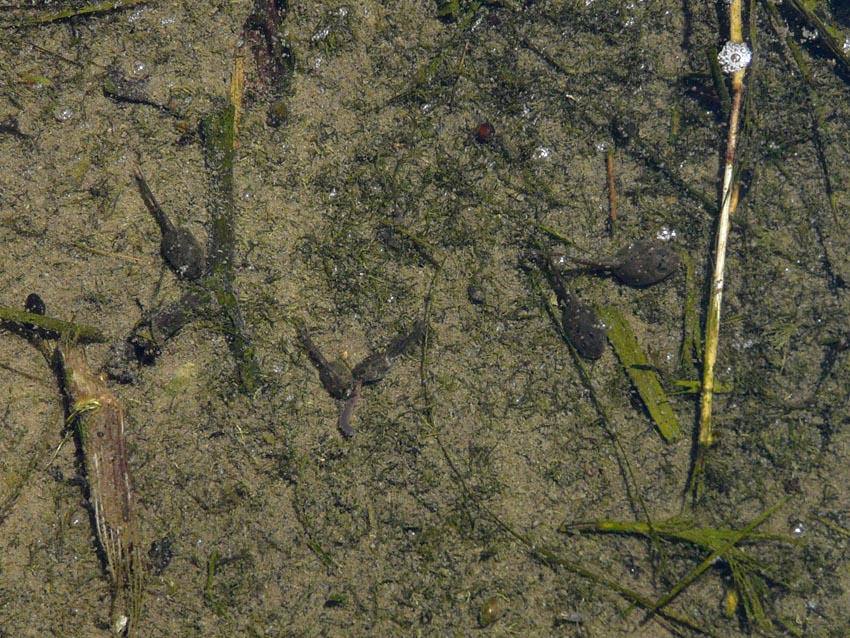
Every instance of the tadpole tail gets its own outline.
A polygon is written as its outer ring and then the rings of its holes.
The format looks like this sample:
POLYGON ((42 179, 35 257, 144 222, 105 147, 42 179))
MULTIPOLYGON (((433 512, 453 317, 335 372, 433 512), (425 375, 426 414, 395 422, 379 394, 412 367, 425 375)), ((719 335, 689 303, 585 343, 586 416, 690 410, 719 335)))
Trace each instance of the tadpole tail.
POLYGON ((314 366, 320 371, 328 369, 329 363, 315 344, 312 339, 306 326, 302 322, 297 322, 296 327, 297 335, 300 342, 314 366))
POLYGON ((360 392, 362 385, 362 381, 356 381, 351 395, 345 402, 342 410, 338 419, 338 428, 343 435, 347 438, 351 437, 357 432, 350 423, 354 408, 360 396, 360 392))
POLYGON ((163 234, 175 232, 175 227, 158 202, 148 184, 139 166, 133 166, 133 176, 139 189, 144 203, 155 219, 163 234))
POLYGON ((566 286, 565 280, 560 271, 555 256, 549 253, 544 254, 539 252, 533 256, 534 263, 537 263, 546 277, 556 296, 561 304, 567 306, 573 305, 575 301, 574 295, 566 286))

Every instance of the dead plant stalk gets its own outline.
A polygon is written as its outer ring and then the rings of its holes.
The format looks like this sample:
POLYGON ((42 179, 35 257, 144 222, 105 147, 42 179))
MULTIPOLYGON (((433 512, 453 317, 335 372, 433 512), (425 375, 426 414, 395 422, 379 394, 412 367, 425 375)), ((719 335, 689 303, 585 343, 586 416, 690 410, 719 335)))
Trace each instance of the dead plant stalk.
MULTIPOLYGON (((743 82, 746 71, 746 66, 732 73, 732 103, 729 122, 722 191, 722 202, 716 237, 714 267, 712 276, 705 332, 705 347, 698 440, 692 478, 693 495, 696 500, 701 497, 703 489, 703 474, 706 453, 715 441, 712 419, 712 406, 715 377, 714 372, 718 346, 726 253, 732 210, 733 176, 739 129, 739 123, 743 92, 743 82)), ((730 7, 730 42, 743 43, 741 10, 742 0, 732 0, 730 7)))
POLYGON ((82 347, 61 345, 57 350, 63 373, 63 382, 70 405, 69 422, 76 423, 85 463, 89 500, 93 511, 98 540, 104 552, 113 595, 111 618, 113 636, 132 637, 139 616, 144 578, 144 567, 141 552, 141 538, 127 456, 122 405, 99 378, 91 372, 82 347))

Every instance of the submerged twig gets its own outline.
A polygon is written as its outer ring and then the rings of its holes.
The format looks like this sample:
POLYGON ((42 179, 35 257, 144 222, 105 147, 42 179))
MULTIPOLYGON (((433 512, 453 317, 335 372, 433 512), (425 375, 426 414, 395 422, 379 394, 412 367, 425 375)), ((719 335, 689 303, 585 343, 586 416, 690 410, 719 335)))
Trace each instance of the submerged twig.
POLYGON ((243 27, 243 40, 251 50, 256 63, 258 79, 257 83, 259 92, 269 94, 272 99, 280 98, 289 91, 294 75, 294 57, 291 49, 286 42, 281 26, 289 10, 288 1, 274 0, 254 0, 254 6, 243 27))
POLYGON ((715 260, 711 283, 705 331, 705 348, 699 429, 695 458, 691 476, 691 487, 693 498, 698 499, 702 495, 705 458, 708 450, 715 441, 712 424, 712 403, 714 387, 714 371, 717 353, 720 324, 720 316, 724 283, 725 261, 732 209, 733 176, 735 164, 743 90, 743 81, 751 55, 742 38, 742 0, 732 0, 730 7, 730 38, 718 56, 724 72, 732 74, 732 106, 730 114, 722 189, 722 201, 715 246, 715 260))
POLYGON ((108 0, 79 7, 66 9, 56 12, 37 12, 33 15, 22 16, 19 20, 13 19, 0 25, 2 27, 18 27, 31 26, 70 19, 81 16, 105 13, 116 11, 142 4, 147 3, 151 0, 108 0))

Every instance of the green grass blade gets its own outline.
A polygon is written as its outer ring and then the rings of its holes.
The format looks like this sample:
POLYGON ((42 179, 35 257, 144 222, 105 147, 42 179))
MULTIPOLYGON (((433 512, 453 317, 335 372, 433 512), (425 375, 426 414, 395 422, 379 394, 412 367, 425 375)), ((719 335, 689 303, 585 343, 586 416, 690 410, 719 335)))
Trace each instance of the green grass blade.
POLYGON ((638 392, 649 413, 665 440, 670 441, 678 439, 680 435, 680 428, 677 418, 670 405, 669 400, 659 381, 655 372, 627 322, 619 311, 611 307, 601 307, 596 310, 608 327, 608 337, 617 355, 638 392))

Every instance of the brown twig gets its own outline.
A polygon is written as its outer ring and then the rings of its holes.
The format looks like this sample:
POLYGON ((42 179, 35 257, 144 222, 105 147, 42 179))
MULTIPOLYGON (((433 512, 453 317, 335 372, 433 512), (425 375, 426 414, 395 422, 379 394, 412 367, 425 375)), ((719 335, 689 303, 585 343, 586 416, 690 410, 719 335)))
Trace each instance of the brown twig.
POLYGON ((614 152, 611 148, 607 153, 606 162, 606 167, 608 188, 609 204, 609 214, 608 225, 609 233, 613 235, 614 227, 617 220, 617 202, 615 181, 614 172, 614 152))

